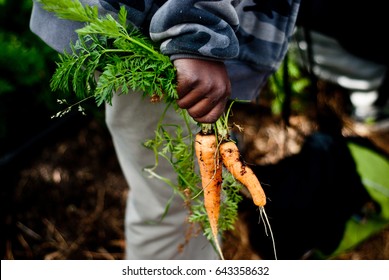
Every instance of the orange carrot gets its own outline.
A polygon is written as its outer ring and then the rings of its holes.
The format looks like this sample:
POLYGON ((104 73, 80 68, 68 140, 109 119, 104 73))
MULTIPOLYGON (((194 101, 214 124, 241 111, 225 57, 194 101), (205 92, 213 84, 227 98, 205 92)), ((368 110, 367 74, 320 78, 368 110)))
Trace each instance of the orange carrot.
POLYGON ((234 142, 230 141, 226 141, 221 144, 219 149, 220 153, 223 163, 226 168, 233 176, 236 179, 244 185, 249 191, 253 199, 254 204, 260 207, 265 206, 266 202, 266 196, 262 187, 259 181, 251 168, 242 161, 240 153, 237 146, 234 142))
POLYGON ((222 166, 218 149, 218 144, 216 136, 212 133, 207 135, 200 132, 195 136, 195 150, 198 161, 203 191, 204 189, 204 204, 208 217, 212 233, 217 247, 223 259, 218 241, 218 223, 220 211, 220 206, 222 179, 222 166))
POLYGON ((274 254, 276 260, 277 258, 275 243, 273 234, 270 223, 266 214, 264 206, 266 205, 266 196, 262 187, 258 179, 252 169, 244 163, 242 159, 239 151, 237 146, 234 142, 230 141, 225 141, 220 144, 219 150, 222 161, 227 170, 231 173, 233 177, 245 186, 249 191, 252 197, 254 204, 259 207, 260 214, 260 218, 264 219, 265 231, 267 235, 267 230, 269 230, 273 244, 274 254))

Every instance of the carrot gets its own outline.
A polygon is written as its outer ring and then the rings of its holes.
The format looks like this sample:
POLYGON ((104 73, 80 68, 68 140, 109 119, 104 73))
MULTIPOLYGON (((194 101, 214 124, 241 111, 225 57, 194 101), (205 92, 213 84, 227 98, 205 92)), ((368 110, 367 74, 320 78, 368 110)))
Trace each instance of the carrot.
POLYGON ((241 157, 239 150, 237 146, 234 142, 227 140, 220 144, 219 150, 222 161, 227 170, 231 173, 233 177, 245 186, 249 191, 252 197, 254 204, 259 207, 260 214, 260 218, 264 219, 265 233, 269 229, 271 237, 273 244, 274 253, 276 260, 277 257, 273 233, 272 232, 271 226, 264 208, 266 204, 266 196, 264 191, 260 183, 252 169, 244 163, 241 157))
POLYGON ((266 196, 262 187, 259 181, 251 168, 242 161, 240 153, 237 146, 234 142, 230 141, 224 141, 220 146, 220 154, 224 165, 229 172, 240 182, 248 189, 252 197, 254 204, 260 207, 264 207, 266 203, 266 196))
POLYGON ((223 260, 223 257, 218 240, 218 223, 220 211, 220 205, 222 181, 222 166, 218 149, 218 142, 215 134, 204 134, 200 132, 196 134, 195 141, 195 150, 198 161, 201 180, 204 193, 204 204, 208 217, 212 234, 215 241, 215 244, 223 260))

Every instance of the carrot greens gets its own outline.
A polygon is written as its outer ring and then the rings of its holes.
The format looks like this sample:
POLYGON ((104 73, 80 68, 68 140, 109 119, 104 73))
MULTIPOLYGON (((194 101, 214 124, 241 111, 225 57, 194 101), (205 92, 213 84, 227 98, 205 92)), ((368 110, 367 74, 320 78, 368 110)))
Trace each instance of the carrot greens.
POLYGON ((106 103, 111 104, 113 93, 119 91, 125 95, 131 90, 138 90, 149 96, 156 96, 160 98, 164 98, 167 103, 171 103, 178 97, 175 88, 175 70, 169 58, 158 51, 151 40, 142 35, 138 30, 128 23, 126 19, 127 15, 125 8, 120 9, 117 20, 110 13, 100 18, 96 8, 82 5, 79 1, 67 0, 56 1, 52 0, 40 0, 46 10, 55 13, 58 17, 63 19, 84 22, 85 26, 77 30, 79 40, 71 46, 71 53, 65 53, 60 56, 60 62, 53 76, 51 84, 53 90, 59 89, 68 93, 73 92, 79 97, 84 98, 92 95, 96 98, 97 106, 106 103), (102 72, 97 82, 95 76, 95 71, 102 72))

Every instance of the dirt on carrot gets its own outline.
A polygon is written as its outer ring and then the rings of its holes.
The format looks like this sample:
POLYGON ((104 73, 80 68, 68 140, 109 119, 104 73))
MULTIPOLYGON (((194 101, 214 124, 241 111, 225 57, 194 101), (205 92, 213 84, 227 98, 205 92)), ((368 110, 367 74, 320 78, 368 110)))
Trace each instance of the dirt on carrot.
POLYGON ((267 236, 269 231, 273 242, 274 254, 276 260, 277 258, 275 243, 270 223, 267 216, 264 206, 266 205, 266 196, 264 191, 257 177, 253 171, 244 161, 235 142, 231 141, 225 141, 220 144, 219 148, 221 159, 223 164, 236 180, 237 180, 248 189, 251 195, 254 204, 259 207, 260 222, 262 219, 264 223, 267 236))
POLYGON ((220 211, 220 205, 222 181, 222 166, 218 150, 218 144, 216 135, 212 134, 206 135, 200 132, 195 136, 195 150, 198 161, 202 185, 204 193, 204 204, 208 217, 213 237, 214 237, 215 244, 218 249, 221 256, 223 258, 220 247, 218 243, 218 223, 220 211))
POLYGON ((221 144, 219 149, 223 164, 232 175, 236 179, 244 185, 249 191, 253 199, 254 204, 260 207, 265 206, 266 202, 266 196, 264 191, 258 179, 251 168, 245 164, 241 157, 239 150, 237 146, 234 142, 230 141, 226 141, 221 144))

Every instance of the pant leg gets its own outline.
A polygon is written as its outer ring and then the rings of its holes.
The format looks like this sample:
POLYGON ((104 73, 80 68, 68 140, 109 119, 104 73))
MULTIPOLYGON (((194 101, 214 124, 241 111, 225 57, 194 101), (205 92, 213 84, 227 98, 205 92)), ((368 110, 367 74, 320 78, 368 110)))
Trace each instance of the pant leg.
MULTIPOLYGON (((153 138, 156 127, 165 105, 158 103, 151 103, 141 98, 141 93, 117 96, 113 97, 113 105, 106 105, 106 120, 122 170, 130 188, 125 216, 126 259, 217 259, 218 257, 210 242, 204 237, 201 231, 185 245, 182 252, 177 248, 185 242, 185 236, 190 225, 186 221, 188 213, 184 206, 182 198, 177 196, 173 199, 167 215, 161 220, 163 214, 168 201, 171 197, 173 192, 170 186, 155 178, 149 178, 147 174, 141 170, 145 167, 153 165, 155 157, 152 151, 141 146, 144 140, 153 138)), ((176 177, 169 164, 161 160, 157 172, 161 175, 172 179, 176 177)), ((166 116, 167 121, 178 124, 184 122, 172 109, 166 116)))

